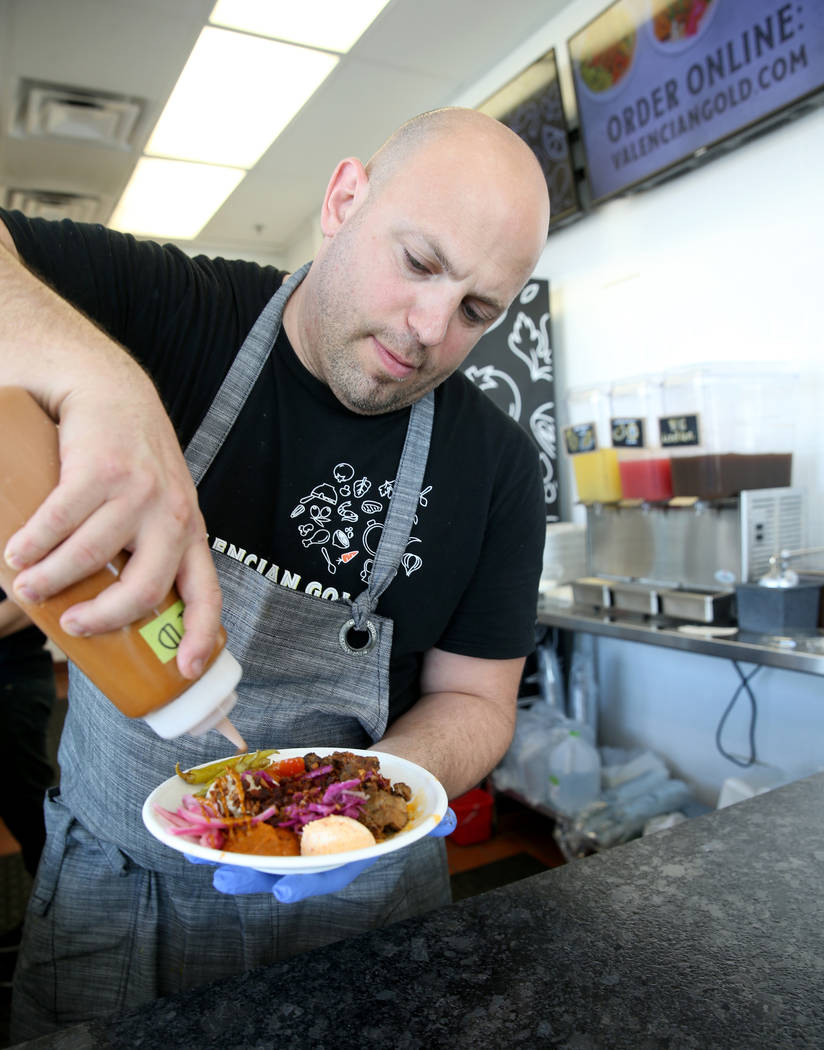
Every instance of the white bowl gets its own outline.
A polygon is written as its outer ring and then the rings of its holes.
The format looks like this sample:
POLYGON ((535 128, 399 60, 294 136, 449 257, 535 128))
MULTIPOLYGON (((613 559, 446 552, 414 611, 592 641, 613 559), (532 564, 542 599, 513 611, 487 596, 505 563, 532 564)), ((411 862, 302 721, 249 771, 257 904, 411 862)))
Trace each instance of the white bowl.
MULTIPOLYGON (((323 756, 338 751, 347 751, 357 755, 379 758, 381 774, 393 782, 403 782, 411 788, 412 796, 408 804, 409 822, 405 828, 388 839, 371 847, 320 856, 263 856, 213 849, 198 844, 181 835, 172 834, 170 823, 154 809, 156 805, 175 813, 185 796, 198 790, 198 786, 189 784, 175 774, 153 790, 144 802, 142 810, 143 822, 150 833, 170 848, 213 863, 245 867, 271 874, 309 873, 330 870, 352 861, 376 858, 406 847, 431 832, 445 815, 448 804, 446 793, 439 781, 426 770, 411 761, 381 752, 331 746, 327 747, 281 749, 272 756, 275 761, 301 756, 311 752, 323 756)), ((202 765, 210 765, 218 759, 202 765)))

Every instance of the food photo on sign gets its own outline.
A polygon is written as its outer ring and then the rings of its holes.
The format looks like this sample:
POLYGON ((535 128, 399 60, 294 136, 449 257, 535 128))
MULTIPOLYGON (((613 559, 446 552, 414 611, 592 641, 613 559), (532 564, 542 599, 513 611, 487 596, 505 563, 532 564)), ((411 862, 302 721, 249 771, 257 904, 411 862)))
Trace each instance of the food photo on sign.
POLYGON ((594 204, 658 176, 742 132, 786 112, 797 103, 822 96, 824 84, 824 4, 817 0, 747 0, 617 0, 567 40, 591 198, 594 204))

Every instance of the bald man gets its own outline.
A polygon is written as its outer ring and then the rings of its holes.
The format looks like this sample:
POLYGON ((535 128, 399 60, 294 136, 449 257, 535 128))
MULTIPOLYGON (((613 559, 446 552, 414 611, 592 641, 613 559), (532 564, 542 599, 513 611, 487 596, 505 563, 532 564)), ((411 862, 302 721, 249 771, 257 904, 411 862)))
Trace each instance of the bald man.
MULTIPOLYGON (((114 629, 147 612, 175 579, 186 605, 179 669, 194 678, 212 649, 220 616, 244 672, 232 718, 251 747, 365 747, 402 756, 430 769, 453 798, 480 782, 509 746, 523 659, 531 651, 544 530, 543 499, 537 457, 526 435, 456 370, 480 337, 500 317, 528 279, 544 247, 549 217, 546 182, 530 149, 504 125, 471 110, 447 109, 417 116, 396 132, 365 166, 352 156, 337 164, 320 211, 323 241, 313 261, 290 276, 257 264, 199 257, 92 226, 38 221, 0 211, 0 286, 5 297, 0 382, 27 387, 61 425, 61 485, 6 548, 21 602, 44 598, 102 565, 123 547, 133 552, 121 579, 95 600, 67 611, 62 626, 81 635, 114 629)), ((270 884, 240 891, 228 874, 216 894, 210 869, 195 867, 148 836, 139 817, 142 800, 170 772, 226 753, 216 734, 161 742, 142 722, 126 719, 80 673, 73 673, 60 757, 61 787, 46 800, 48 840, 27 920, 15 991, 16 1039, 29 1038, 70 1023, 111 1013, 444 904, 450 899, 443 842, 430 837, 390 854, 342 885, 323 884, 290 903, 270 884)))

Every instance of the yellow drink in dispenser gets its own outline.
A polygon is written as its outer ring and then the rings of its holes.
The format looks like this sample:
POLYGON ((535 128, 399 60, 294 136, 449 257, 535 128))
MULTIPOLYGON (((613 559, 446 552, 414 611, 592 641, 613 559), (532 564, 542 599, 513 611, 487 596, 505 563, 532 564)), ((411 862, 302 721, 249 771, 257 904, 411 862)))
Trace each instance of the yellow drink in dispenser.
POLYGON ((617 452, 613 447, 575 454, 572 459, 578 498, 582 503, 603 502, 616 502, 622 498, 622 491, 617 452))
POLYGON ((575 480, 578 500, 583 503, 614 503, 622 498, 622 491, 617 450, 611 446, 610 408, 608 387, 598 386, 568 391, 567 400, 569 423, 564 432, 566 450, 569 455, 575 480))

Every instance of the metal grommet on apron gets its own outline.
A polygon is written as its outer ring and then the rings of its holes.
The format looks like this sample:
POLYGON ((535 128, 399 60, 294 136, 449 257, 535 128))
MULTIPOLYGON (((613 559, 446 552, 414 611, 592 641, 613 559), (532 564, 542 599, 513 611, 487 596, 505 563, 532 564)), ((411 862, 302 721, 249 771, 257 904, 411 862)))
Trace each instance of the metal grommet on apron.
POLYGON ((354 618, 350 618, 342 626, 339 633, 339 640, 342 650, 355 656, 364 655, 373 649, 377 641, 377 631, 372 621, 367 619, 363 629, 357 628, 354 618))

